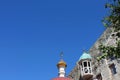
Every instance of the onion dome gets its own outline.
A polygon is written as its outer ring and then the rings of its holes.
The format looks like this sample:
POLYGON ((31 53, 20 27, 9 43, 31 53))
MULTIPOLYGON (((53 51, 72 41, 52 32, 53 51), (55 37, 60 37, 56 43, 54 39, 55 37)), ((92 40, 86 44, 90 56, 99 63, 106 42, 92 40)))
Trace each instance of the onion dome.
POLYGON ((57 64, 58 70, 58 77, 51 79, 54 80, 72 80, 64 75, 66 75, 66 74, 65 70, 67 66, 66 62, 62 59, 63 53, 63 51, 60 55, 61 59, 60 60, 57 64))
POLYGON ((60 67, 67 67, 67 65, 65 61, 61 60, 60 60, 57 65, 58 69, 60 67))
POLYGON ((89 53, 85 52, 84 51, 82 55, 79 59, 79 61, 83 59, 92 59, 91 55, 89 53))

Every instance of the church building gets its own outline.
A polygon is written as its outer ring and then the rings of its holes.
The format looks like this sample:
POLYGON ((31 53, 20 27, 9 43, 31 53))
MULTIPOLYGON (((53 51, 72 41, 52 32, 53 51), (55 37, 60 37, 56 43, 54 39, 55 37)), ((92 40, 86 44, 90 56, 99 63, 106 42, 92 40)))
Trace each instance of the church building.
POLYGON ((66 62, 62 59, 58 62, 57 67, 59 72, 58 73, 58 77, 51 79, 54 80, 73 80, 71 79, 67 77, 66 77, 65 73, 66 74, 65 70, 67 66, 66 62))
POLYGON ((57 65, 59 73, 58 71, 58 77, 51 79, 54 80, 120 80, 120 58, 111 57, 107 58, 103 58, 98 61, 97 58, 103 55, 104 54, 100 52, 99 47, 102 44, 109 46, 108 45, 116 46, 116 44, 115 44, 118 38, 119 41, 120 39, 120 38, 119 38, 115 36, 112 36, 118 34, 116 33, 115 33, 111 27, 109 28, 107 28, 101 36, 90 49, 88 52, 86 52, 84 51, 82 55, 80 57, 78 61, 77 61, 75 66, 71 72, 66 76, 65 70, 67 66, 66 62, 62 59, 59 61, 57 65))

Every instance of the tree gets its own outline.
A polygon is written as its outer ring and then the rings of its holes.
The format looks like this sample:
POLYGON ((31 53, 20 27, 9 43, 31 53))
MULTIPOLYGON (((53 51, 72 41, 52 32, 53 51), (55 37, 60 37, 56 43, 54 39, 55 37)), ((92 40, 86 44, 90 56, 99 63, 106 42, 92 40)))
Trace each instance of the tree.
POLYGON ((115 28, 115 32, 116 31, 120 30, 120 0, 112 0, 111 2, 106 4, 105 7, 105 8, 109 9, 109 15, 104 18, 103 21, 102 21, 105 27, 110 27, 111 26, 115 28))
MULTIPOLYGON (((109 15, 105 17, 104 18, 102 21, 104 26, 107 27, 113 27, 114 31, 115 33, 116 31, 116 35, 114 36, 118 36, 116 37, 120 38, 120 0, 113 0, 111 1, 105 5, 105 8, 109 9, 109 15)), ((103 58, 110 58, 115 57, 116 58, 120 58, 120 41, 118 40, 116 40, 116 45, 118 46, 114 47, 116 46, 107 46, 109 45, 106 46, 102 44, 99 46, 99 50, 103 53, 101 56, 97 57, 97 60, 101 60, 103 58)))

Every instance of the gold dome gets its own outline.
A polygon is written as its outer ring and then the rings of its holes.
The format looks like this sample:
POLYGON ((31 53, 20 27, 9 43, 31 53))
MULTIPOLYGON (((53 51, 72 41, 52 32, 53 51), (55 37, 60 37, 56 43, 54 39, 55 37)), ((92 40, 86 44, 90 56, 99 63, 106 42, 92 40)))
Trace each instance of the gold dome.
POLYGON ((63 60, 60 60, 57 65, 58 69, 60 67, 67 67, 66 61, 65 63, 63 60))

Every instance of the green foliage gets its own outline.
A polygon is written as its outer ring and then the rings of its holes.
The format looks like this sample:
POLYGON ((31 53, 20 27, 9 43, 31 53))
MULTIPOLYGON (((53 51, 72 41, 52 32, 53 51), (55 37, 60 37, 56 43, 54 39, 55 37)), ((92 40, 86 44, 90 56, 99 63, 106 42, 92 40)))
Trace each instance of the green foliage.
POLYGON ((100 61, 101 59, 105 59, 107 57, 107 53, 102 54, 101 56, 97 57, 97 60, 100 61))
POLYGON ((100 45, 99 47, 99 51, 100 49, 101 53, 103 53, 101 56, 97 57, 97 59, 98 61, 105 58, 109 58, 113 57, 116 58, 120 58, 120 40, 119 42, 118 40, 117 45, 116 47, 112 46, 108 46, 100 45))
MULTIPOLYGON (((120 0, 113 0, 113 1, 106 4, 105 7, 105 8, 109 9, 109 15, 105 17, 104 18, 102 21, 104 26, 107 27, 112 27, 116 30, 113 31, 118 33, 114 36, 118 36, 116 37, 120 38, 120 31, 119 33, 120 29, 120 0)), ((106 46, 102 44, 99 46, 99 50, 101 51, 102 55, 98 57, 97 58, 98 61, 105 58, 110 58, 114 57, 115 58, 120 58, 120 41, 115 40, 117 41, 116 45, 118 46, 114 47, 116 46, 106 46)))
POLYGON ((111 27, 111 26, 115 28, 115 32, 116 31, 120 30, 120 0, 113 0, 113 2, 111 3, 107 3, 105 6, 105 8, 109 9, 109 15, 105 17, 104 18, 102 21, 104 26, 107 27, 111 27))

